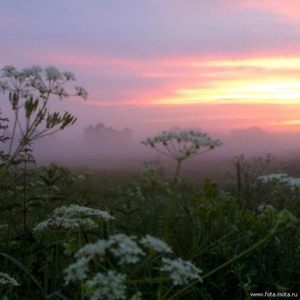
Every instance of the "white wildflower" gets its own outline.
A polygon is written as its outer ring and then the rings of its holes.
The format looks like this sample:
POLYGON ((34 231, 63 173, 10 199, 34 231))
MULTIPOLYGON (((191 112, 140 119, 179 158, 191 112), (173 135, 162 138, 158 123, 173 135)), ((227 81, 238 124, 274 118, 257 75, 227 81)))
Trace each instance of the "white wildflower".
POLYGON ((200 131, 194 130, 176 132, 178 131, 165 131, 158 135, 152 138, 148 138, 141 142, 145 145, 150 146, 154 148, 159 152, 165 155, 170 157, 181 161, 193 156, 203 153, 199 151, 206 147, 206 151, 217 147, 222 145, 221 141, 211 139, 209 135, 200 131))
POLYGON ((110 237, 109 241, 110 245, 109 251, 117 258, 118 258, 118 262, 120 265, 125 264, 134 264, 140 261, 140 256, 144 256, 145 254, 144 252, 132 238, 124 234, 118 234, 110 237))
MULTIPOLYGON (((111 235, 108 240, 99 240, 95 243, 86 245, 79 250, 75 255, 76 261, 64 271, 66 284, 73 281, 82 281, 86 294, 92 300, 96 300, 105 299, 109 300, 126 299, 126 284, 126 274, 118 272, 120 265, 127 264, 135 264, 141 262, 143 267, 145 262, 140 259, 146 255, 141 247, 156 251, 160 257, 166 254, 172 253, 171 248, 164 242, 149 235, 147 235, 140 239, 134 236, 131 237, 124 234, 111 235), (108 265, 103 263, 105 257, 105 262, 109 261, 108 265), (101 268, 101 272, 97 272, 97 268, 101 268), (111 268, 106 269, 107 265, 111 268)), ((167 273, 174 285, 185 285, 194 280, 201 280, 200 273, 202 271, 189 261, 185 261, 181 259, 171 259, 165 257, 156 260, 160 266, 159 270, 167 273)), ((141 299, 141 295, 137 294, 129 299, 141 299)), ((127 267, 121 269, 129 271, 127 267)), ((155 267, 157 271, 157 265, 155 267)))
POLYGON ((286 178, 284 178, 280 181, 286 184, 291 187, 300 187, 300 178, 288 177, 286 178))
POLYGON ((173 252, 171 248, 164 242, 161 240, 156 238, 149 235, 147 235, 141 239, 140 242, 140 243, 146 247, 159 253, 171 253, 173 252))
POLYGON ((62 74, 54 67, 49 67, 45 69, 45 75, 47 80, 51 80, 55 81, 60 79, 62 78, 62 74))
POLYGON ((24 75, 24 77, 32 77, 33 79, 37 79, 39 77, 42 70, 41 68, 37 66, 33 66, 32 68, 25 68, 21 71, 24 75))
POLYGON ((84 280, 87 276, 87 273, 89 269, 88 266, 88 264, 91 258, 81 257, 75 263, 71 265, 64 271, 66 275, 65 276, 65 281, 67 285, 70 281, 84 280))
POLYGON ((34 231, 42 231, 46 229, 47 228, 54 228, 59 229, 57 228, 70 229, 74 229, 78 228, 83 227, 91 229, 97 227, 97 225, 94 221, 89 218, 70 218, 66 217, 52 216, 51 218, 38 224, 34 229, 34 231))
POLYGON ((35 227, 34 231, 41 231, 47 228, 58 228, 71 229, 78 228, 84 226, 88 228, 93 228, 98 226, 91 218, 92 217, 104 219, 106 221, 112 219, 113 217, 105 211, 77 205, 72 205, 70 206, 63 206, 55 209, 49 219, 40 223, 35 227))
POLYGON ((170 277, 172 280, 174 285, 184 285, 188 284, 189 280, 198 279, 196 280, 201 280, 200 274, 202 271, 189 261, 185 261, 180 258, 178 258, 173 260, 166 258, 162 258, 163 265, 160 269, 161 271, 168 272, 170 277))
POLYGON ((84 181, 86 179, 86 175, 85 174, 81 174, 77 176, 77 180, 80 181, 84 181))
POLYGON ((132 238, 124 234, 116 234, 118 235, 113 235, 107 240, 99 240, 92 244, 88 244, 81 248, 75 255, 76 259, 77 258, 85 257, 104 256, 108 250, 110 252, 119 260, 119 264, 130 263, 135 263, 140 260, 140 256, 144 256, 145 254, 144 252, 132 238))
POLYGON ((299 187, 300 187, 300 178, 288 177, 287 174, 283 173, 278 173, 276 174, 272 174, 261 176, 258 177, 258 180, 260 180, 265 183, 270 182, 277 182, 288 186, 292 188, 299 187))
POLYGON ((283 173, 274 173, 276 174, 272 174, 260 176, 259 175, 258 180, 261 180, 263 182, 280 181, 285 180, 283 179, 287 178, 287 174, 283 173))
POLYGON ((103 219, 107 221, 113 218, 110 214, 105 211, 95 209, 88 207, 76 205, 72 205, 68 207, 66 207, 64 206, 56 209, 57 214, 58 213, 62 213, 69 216, 75 215, 91 216, 99 216, 103 218, 103 219))
POLYGON ((108 241, 104 240, 100 240, 92 244, 88 244, 83 247, 76 253, 75 257, 85 257, 83 256, 93 257, 94 255, 98 255, 102 256, 106 253, 105 252, 110 245, 110 244, 108 241))
POLYGON ((125 195, 132 200, 135 200, 141 202, 145 201, 145 198, 142 192, 142 190, 140 186, 133 186, 135 187, 130 187, 125 191, 125 195))
POLYGON ((87 98, 88 94, 86 90, 82 87, 74 86, 75 94, 72 94, 66 91, 63 87, 67 81, 75 81, 75 76, 70 72, 61 72, 56 68, 51 66, 45 69, 41 69, 40 67, 34 66, 30 68, 25 68, 20 71, 13 66, 9 65, 0 70, 0 74, 1 78, 8 79, 4 81, 0 81, 0 91, 6 91, 15 92, 17 89, 19 96, 23 99, 28 99, 32 97, 36 98, 37 93, 41 98, 45 97, 45 93, 53 94, 58 95, 61 99, 70 96, 70 95, 83 97, 85 99, 87 98))
POLYGON ((21 285, 17 282, 18 281, 6 273, 0 272, 0 286, 6 285, 7 286, 17 286, 21 285))
POLYGON ((47 223, 50 223, 49 220, 47 220, 42 222, 41 222, 36 225, 34 229, 34 231, 38 232, 41 231, 45 230, 48 226, 52 226, 51 225, 47 223))
POLYGON ((8 65, 6 66, 1 70, 3 74, 3 77, 13 77, 17 75, 19 73, 15 67, 11 65, 8 65))
POLYGON ((8 83, 6 82, 1 82, 0 80, 0 92, 2 90, 3 91, 7 90, 9 87, 8 83))
POLYGON ((73 73, 69 72, 63 72, 62 75, 66 78, 64 79, 74 81, 75 79, 75 77, 73 73))
POLYGON ((98 273, 90 280, 86 282, 88 288, 93 290, 93 293, 90 299, 93 300, 104 299, 111 300, 126 299, 126 284, 125 286, 126 275, 117 272, 113 270, 110 270, 106 273, 98 273))

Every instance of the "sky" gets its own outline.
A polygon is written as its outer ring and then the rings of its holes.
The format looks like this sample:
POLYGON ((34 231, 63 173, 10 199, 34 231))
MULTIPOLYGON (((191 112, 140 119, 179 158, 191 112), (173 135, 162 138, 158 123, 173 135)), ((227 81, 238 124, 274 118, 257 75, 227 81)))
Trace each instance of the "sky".
MULTIPOLYGON (((57 0, 50 1, 41 0, 2 0, 0 14, 0 67, 11 64, 18 68, 36 65, 43 67, 54 66, 63 71, 74 72, 78 83, 86 88, 89 93, 88 101, 71 99, 53 104, 56 109, 66 110, 78 116, 78 122, 74 129, 78 132, 89 125, 100 123, 119 129, 127 127, 147 133, 168 129, 174 126, 185 128, 198 128, 208 132, 229 132, 235 129, 257 126, 272 132, 300 131, 300 2, 296 0, 211 0, 207 1, 193 0, 57 0)), ((4 95, 0 95, 1 106, 5 113, 7 99, 4 95)))

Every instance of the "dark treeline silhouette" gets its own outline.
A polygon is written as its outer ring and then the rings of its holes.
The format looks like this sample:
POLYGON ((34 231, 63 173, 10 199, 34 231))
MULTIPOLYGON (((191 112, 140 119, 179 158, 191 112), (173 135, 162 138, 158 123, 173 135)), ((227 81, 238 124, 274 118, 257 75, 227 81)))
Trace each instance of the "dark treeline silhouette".
POLYGON ((131 129, 127 127, 119 131, 111 127, 106 127, 104 123, 98 123, 97 125, 93 126, 94 125, 89 125, 88 127, 84 129, 84 142, 91 143, 96 143, 94 144, 100 143, 100 144, 104 143, 125 142, 129 142, 132 138, 132 131, 131 129))

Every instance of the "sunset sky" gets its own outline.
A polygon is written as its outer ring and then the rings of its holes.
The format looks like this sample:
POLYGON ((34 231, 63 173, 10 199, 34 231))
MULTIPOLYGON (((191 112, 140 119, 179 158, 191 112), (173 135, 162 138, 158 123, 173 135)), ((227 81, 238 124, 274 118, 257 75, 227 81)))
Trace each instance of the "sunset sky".
MULTIPOLYGON (((20 68, 38 65, 44 67, 52 65, 62 70, 73 71, 79 83, 89 91, 89 101, 69 100, 57 106, 76 114, 79 119, 77 127, 101 122, 118 129, 128 126, 134 130, 141 129, 146 131, 168 129, 173 126, 201 128, 206 131, 217 131, 228 132, 233 129, 257 126, 269 131, 300 131, 300 1, 296 0, 202 0, 69 0, 37 1, 12 0, 1 2, 0 19, 0 67, 10 64, 20 68)), ((1 108, 7 109, 5 96, 1 95, 1 108)))

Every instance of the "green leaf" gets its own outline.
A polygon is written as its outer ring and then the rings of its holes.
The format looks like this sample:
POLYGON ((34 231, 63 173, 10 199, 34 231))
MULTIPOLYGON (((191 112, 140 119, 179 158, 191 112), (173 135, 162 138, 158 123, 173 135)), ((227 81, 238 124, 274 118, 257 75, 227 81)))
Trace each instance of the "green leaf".
POLYGON ((4 253, 0 253, 0 255, 7 259, 8 260, 13 264, 19 268, 21 270, 36 284, 38 288, 42 291, 43 295, 45 295, 45 292, 43 288, 36 278, 32 275, 30 270, 27 268, 19 261, 13 257, 9 255, 4 253))

